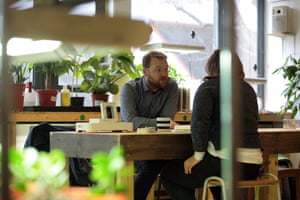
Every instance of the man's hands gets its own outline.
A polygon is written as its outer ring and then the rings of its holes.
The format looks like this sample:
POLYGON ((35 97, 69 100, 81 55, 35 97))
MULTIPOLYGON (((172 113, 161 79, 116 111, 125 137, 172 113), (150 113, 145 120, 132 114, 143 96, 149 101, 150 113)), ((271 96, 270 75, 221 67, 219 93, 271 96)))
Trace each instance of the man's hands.
POLYGON ((170 121, 170 128, 172 129, 176 126, 174 125, 178 125, 175 121, 171 120, 170 121))
POLYGON ((187 174, 187 175, 192 173, 192 168, 197 164, 201 162, 201 160, 197 160, 193 157, 195 156, 193 155, 190 157, 186 160, 185 159, 184 166, 184 173, 187 174))

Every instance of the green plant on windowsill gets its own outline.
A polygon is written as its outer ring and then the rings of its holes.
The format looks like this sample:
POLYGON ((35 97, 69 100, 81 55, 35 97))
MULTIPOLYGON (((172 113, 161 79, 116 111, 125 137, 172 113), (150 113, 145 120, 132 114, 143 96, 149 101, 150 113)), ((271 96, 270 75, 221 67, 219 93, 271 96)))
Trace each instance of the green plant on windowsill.
POLYGON ((53 60, 51 61, 35 63, 34 62, 34 67, 37 71, 45 73, 45 89, 39 89, 37 90, 39 103, 40 106, 56 106, 56 97, 58 92, 57 88, 54 88, 52 79, 53 79, 62 75, 68 72, 69 70, 68 66, 64 64, 63 60, 53 60))
POLYGON ((42 199, 61 200, 65 198, 60 193, 61 189, 67 186, 69 177, 67 171, 65 170, 66 164, 66 159, 63 152, 59 150, 54 150, 50 152, 40 152, 33 148, 29 147, 22 150, 20 150, 12 147, 9 151, 9 169, 12 175, 10 188, 17 193, 23 193, 25 198, 23 199, 30 199, 34 200, 42 199))
MULTIPOLYGON (((175 67, 170 66, 169 69, 169 71, 168 76, 175 80, 179 86, 184 80, 184 79, 181 74, 177 71, 175 67)), ((140 64, 136 66, 135 65, 134 72, 132 72, 130 77, 133 79, 138 78, 143 76, 143 68, 142 64, 140 64)))
POLYGON ((91 93, 94 99, 93 105, 96 105, 96 98, 103 98, 100 100, 107 101, 108 93, 115 95, 119 93, 119 88, 118 81, 127 75, 131 75, 135 69, 134 62, 133 61, 134 57, 132 53, 128 51, 123 51, 125 52, 120 52, 116 53, 108 54, 104 56, 95 56, 91 57, 83 67, 81 72, 83 77, 83 81, 82 81, 80 86, 81 90, 85 92, 91 93))
POLYGON ((61 76, 69 71, 69 66, 65 65, 66 64, 62 61, 64 60, 54 60, 56 61, 51 61, 35 63, 34 62, 33 66, 37 71, 44 72, 45 74, 45 89, 54 89, 52 86, 52 80, 56 75, 56 77, 61 76))
POLYGON ((94 62, 98 60, 95 60, 93 56, 91 56, 88 54, 70 54, 64 59, 64 63, 72 74, 72 83, 71 92, 79 92, 79 85, 80 87, 79 79, 83 78, 82 71, 87 68, 91 65, 93 65, 93 61, 94 62))
POLYGON ((296 116, 299 111, 300 95, 300 58, 297 58, 291 55, 289 55, 285 60, 285 61, 282 66, 276 69, 273 73, 273 74, 280 73, 285 81, 286 81, 285 86, 287 87, 283 90, 282 94, 286 99, 286 100, 285 104, 281 106, 281 110, 280 113, 282 117, 285 114, 289 111, 292 113, 292 119, 296 116))
POLYGON ((122 182, 122 178, 119 177, 125 177, 131 175, 129 169, 125 167, 124 151, 122 146, 114 146, 109 153, 101 152, 96 153, 92 156, 91 160, 92 168, 90 176, 91 180, 95 182, 95 185, 91 187, 91 193, 95 195, 106 194, 125 193, 126 189, 126 185, 122 182))
POLYGON ((29 76, 31 71, 33 67, 33 63, 27 63, 23 62, 25 63, 21 63, 13 64, 9 65, 9 78, 12 85, 12 89, 10 90, 14 92, 11 93, 13 99, 12 110, 15 111, 19 111, 23 110, 24 100, 25 85, 25 81, 29 79, 29 76))
POLYGON ((13 83, 18 84, 24 84, 27 79, 28 81, 29 75, 33 67, 33 64, 31 63, 19 63, 17 64, 11 64, 9 67, 9 73, 11 77, 10 77, 13 83))

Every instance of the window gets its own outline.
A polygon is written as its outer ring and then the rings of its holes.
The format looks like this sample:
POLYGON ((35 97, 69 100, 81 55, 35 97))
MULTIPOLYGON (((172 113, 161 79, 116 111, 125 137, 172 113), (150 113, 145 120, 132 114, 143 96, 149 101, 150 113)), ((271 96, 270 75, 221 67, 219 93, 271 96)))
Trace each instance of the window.
MULTIPOLYGON (((184 76, 186 83, 189 87, 194 86, 191 90, 191 96, 190 100, 192 106, 193 95, 205 73, 204 67, 208 57, 211 53, 218 45, 216 40, 217 24, 216 20, 217 10, 217 0, 155 0, 151 1, 143 0, 132 0, 132 8, 131 10, 132 18, 144 20, 152 25, 153 31, 150 43, 164 42, 174 44, 183 44, 204 46, 205 50, 199 53, 185 54, 173 53, 168 55, 170 65, 175 67, 184 76)), ((238 44, 237 51, 244 65, 246 77, 256 78, 258 76, 257 65, 257 1, 245 0, 236 0, 237 9, 236 18, 236 25, 235 29, 237 33, 236 39, 238 44)), ((144 52, 136 51, 137 61, 140 61, 144 52)), ((256 85, 254 86, 257 91, 256 85)))
MULTIPOLYGON (((153 32, 149 43, 156 43, 179 44, 197 46, 204 46, 206 50, 195 53, 175 53, 165 52, 168 57, 169 64, 177 70, 183 77, 186 81, 180 86, 184 87, 186 84, 190 90, 190 106, 192 103, 194 93, 198 87, 200 81, 205 74, 205 64, 208 57, 216 46, 214 23, 215 17, 215 1, 211 0, 155 0, 151 1, 147 0, 132 0, 131 14, 133 19, 139 19, 151 24, 153 32)), ((137 64, 141 64, 142 56, 146 53, 136 49, 135 54, 137 64)))

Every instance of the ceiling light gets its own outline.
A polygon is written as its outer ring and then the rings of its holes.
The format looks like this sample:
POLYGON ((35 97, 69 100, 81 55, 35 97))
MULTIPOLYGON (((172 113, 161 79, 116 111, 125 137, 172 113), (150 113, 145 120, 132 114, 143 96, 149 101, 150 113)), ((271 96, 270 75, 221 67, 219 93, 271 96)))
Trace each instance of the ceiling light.
POLYGON ((7 54, 10 56, 16 56, 32 54, 42 53, 54 51, 56 49, 61 45, 61 42, 60 41, 48 40, 39 40, 35 41, 31 39, 27 38, 12 38, 8 41, 7 46, 7 54))
POLYGON ((177 44, 159 43, 154 43, 152 44, 146 44, 141 47, 140 50, 144 51, 148 51, 155 50, 166 52, 177 53, 185 54, 196 53, 204 50, 206 48, 202 46, 189 45, 177 44))

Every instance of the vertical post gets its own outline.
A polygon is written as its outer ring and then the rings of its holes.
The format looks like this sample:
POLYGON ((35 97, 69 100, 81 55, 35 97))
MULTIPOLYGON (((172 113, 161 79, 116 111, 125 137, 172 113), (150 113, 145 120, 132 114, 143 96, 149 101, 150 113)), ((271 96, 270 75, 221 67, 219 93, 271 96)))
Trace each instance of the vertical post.
POLYGON ((131 17, 131 0, 121 0, 123 1, 114 0, 113 3, 114 1, 113 10, 113 16, 118 17, 132 18, 131 17))
POLYGON ((96 2, 96 10, 95 12, 100 14, 104 14, 107 15, 108 11, 108 0, 95 0, 96 2))
MULTIPOLYGON (((264 68, 265 64, 265 1, 263 1, 257 0, 257 39, 257 53, 258 73, 258 77, 263 77, 265 76, 265 72, 264 68)), ((260 97, 262 101, 262 108, 266 107, 265 106, 264 99, 265 90, 264 89, 264 85, 258 85, 258 89, 257 94, 258 92, 258 97, 260 97)))
POLYGON ((233 38, 236 38, 234 29, 235 25, 234 21, 235 17, 235 0, 219 0, 219 13, 218 18, 219 26, 218 35, 219 46, 221 50, 220 59, 220 65, 221 67, 220 72, 221 76, 220 80, 221 112, 221 147, 229 150, 228 153, 229 160, 222 160, 222 176, 225 180, 226 183, 227 199, 238 199, 237 189, 236 184, 239 176, 238 169, 236 165, 236 147, 239 141, 239 132, 240 128, 237 122, 240 116, 238 105, 239 105, 239 88, 238 81, 239 77, 238 71, 235 66, 235 61, 232 55, 235 50, 235 42, 233 38))
POLYGON ((1 183, 2 191, 1 195, 2 199, 10 200, 9 191, 9 181, 8 158, 8 152, 10 147, 11 137, 8 126, 9 126, 8 120, 10 109, 9 111, 10 105, 11 92, 7 92, 9 87, 8 64, 8 58, 6 54, 7 50, 6 44, 8 40, 9 30, 7 30, 7 24, 9 24, 9 6, 12 0, 6 0, 0 2, 0 14, 3 13, 3 20, 0 22, 2 34, 0 34, 2 47, 0 80, 0 130, 2 150, 2 166, 1 183))

